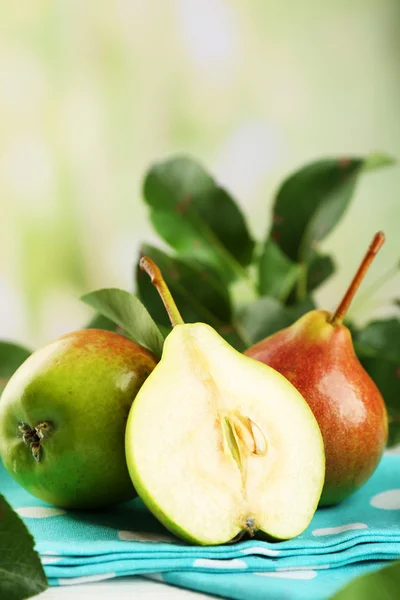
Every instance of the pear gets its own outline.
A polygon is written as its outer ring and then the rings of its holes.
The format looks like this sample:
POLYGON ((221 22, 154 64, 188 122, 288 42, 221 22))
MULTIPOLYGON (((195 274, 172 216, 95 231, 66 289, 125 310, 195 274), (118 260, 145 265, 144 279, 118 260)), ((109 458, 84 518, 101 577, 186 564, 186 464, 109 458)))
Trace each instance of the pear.
POLYGON ((150 275, 164 302, 174 328, 165 341, 161 360, 141 388, 130 411, 126 431, 126 459, 133 484, 145 504, 169 530, 186 541, 204 545, 221 544, 238 538, 247 533, 253 536, 258 529, 273 539, 288 539, 301 533, 309 524, 316 509, 324 481, 324 453, 321 433, 312 412, 298 391, 276 371, 237 352, 209 326, 203 323, 184 324, 176 306, 157 266, 148 257, 142 257, 140 266, 150 275))
POLYGON ((70 333, 39 349, 26 360, 10 379, 0 399, 0 457, 9 474, 29 492, 47 502, 66 508, 95 508, 126 500, 136 496, 125 461, 124 437, 126 423, 131 405, 141 385, 158 361, 149 351, 123 336, 109 331, 88 329, 70 333))
POLYGON ((374 238, 353 280, 337 310, 333 315, 326 311, 314 310, 307 313, 291 326, 276 333, 248 349, 244 354, 275 368, 294 384, 308 402, 320 426, 324 440, 326 460, 326 471, 325 482, 320 505, 331 505, 340 502, 362 486, 369 478, 377 466, 386 444, 388 428, 387 413, 383 399, 375 384, 363 368, 354 351, 351 333, 343 323, 347 310, 372 260, 384 242, 384 234, 380 231, 374 238))

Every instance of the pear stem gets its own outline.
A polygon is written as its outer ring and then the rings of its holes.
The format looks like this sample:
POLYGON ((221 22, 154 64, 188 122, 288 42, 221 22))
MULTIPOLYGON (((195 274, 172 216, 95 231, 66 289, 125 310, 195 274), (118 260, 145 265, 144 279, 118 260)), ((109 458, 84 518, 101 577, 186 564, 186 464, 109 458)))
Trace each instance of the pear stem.
POLYGON ((356 273, 341 302, 330 320, 331 324, 335 326, 340 325, 343 321, 351 303, 371 263, 382 246, 385 241, 385 234, 381 231, 376 233, 356 273))
POLYGON ((144 256, 140 260, 139 264, 140 268, 148 274, 152 283, 157 290, 162 300, 168 314, 172 327, 181 324, 185 324, 168 287, 158 266, 148 257, 144 256))

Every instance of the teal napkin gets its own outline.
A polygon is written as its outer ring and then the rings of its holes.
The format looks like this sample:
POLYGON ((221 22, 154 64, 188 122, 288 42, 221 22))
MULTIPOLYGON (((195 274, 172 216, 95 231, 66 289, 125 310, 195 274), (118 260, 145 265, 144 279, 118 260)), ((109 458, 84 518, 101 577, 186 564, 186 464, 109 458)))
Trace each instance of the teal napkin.
POLYGON ((28 494, 11 479, 0 464, 0 490, 23 519, 35 538, 36 545, 51 585, 65 585, 138 574, 164 581, 168 583, 240 600, 292 598, 308 600, 329 598, 335 591, 357 575, 378 568, 385 561, 400 558, 400 456, 393 455, 384 457, 372 478, 362 489, 338 506, 318 510, 307 530, 295 539, 277 543, 254 540, 216 547, 200 547, 188 545, 176 538, 161 526, 138 499, 106 511, 67 511, 49 505, 28 494))

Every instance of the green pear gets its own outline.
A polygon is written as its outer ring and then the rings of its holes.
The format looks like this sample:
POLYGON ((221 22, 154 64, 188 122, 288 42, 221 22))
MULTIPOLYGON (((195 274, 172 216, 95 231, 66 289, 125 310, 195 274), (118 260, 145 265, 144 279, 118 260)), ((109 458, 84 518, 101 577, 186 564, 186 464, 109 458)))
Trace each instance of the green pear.
POLYGON ((171 532, 189 542, 207 545, 226 543, 247 533, 253 536, 258 529, 273 539, 288 539, 301 533, 310 523, 319 501, 324 479, 324 452, 321 434, 313 414, 299 392, 281 375, 271 368, 246 357, 234 349, 209 326, 203 323, 184 324, 158 268, 148 257, 141 259, 141 267, 148 272, 161 295, 174 327, 165 342, 161 360, 139 391, 129 415, 126 431, 126 455, 129 471, 136 490, 146 505, 171 532))
POLYGON ((378 232, 358 271, 335 314, 320 310, 310 311, 289 327, 278 332, 259 342, 247 350, 245 354, 276 369, 290 380, 302 394, 309 404, 319 424, 324 440, 326 459, 326 477, 320 505, 331 505, 340 502, 361 487, 370 477, 379 463, 387 441, 388 423, 385 403, 377 387, 359 362, 354 350, 350 331, 342 322, 351 301, 373 257, 382 245, 385 236, 378 232))
POLYGON ((136 495, 125 462, 124 436, 127 419, 131 405, 139 389, 156 364, 156 360, 149 351, 123 336, 109 331, 88 329, 68 334, 37 351, 26 360, 10 379, 0 399, 0 456, 9 474, 30 493, 49 503, 68 508, 94 508, 129 499, 136 495))

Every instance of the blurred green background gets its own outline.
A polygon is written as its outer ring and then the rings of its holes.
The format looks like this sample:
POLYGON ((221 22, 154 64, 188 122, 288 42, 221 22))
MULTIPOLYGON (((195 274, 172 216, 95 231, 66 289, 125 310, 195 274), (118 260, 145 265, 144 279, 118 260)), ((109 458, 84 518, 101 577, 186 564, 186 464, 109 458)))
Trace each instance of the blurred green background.
MULTIPOLYGON (((378 149, 400 157, 400 3, 396 0, 340 0, 334 3, 312 1, 228 0, 115 0, 111 2, 72 0, 15 1, 1 3, 0 34, 0 336, 36 346, 84 324, 91 311, 77 300, 80 294, 99 287, 119 286, 130 290, 133 285, 133 266, 140 241, 156 242, 141 197, 141 179, 151 162, 177 152, 187 152, 200 159, 233 194, 246 212, 251 227, 260 240, 268 228, 274 190, 285 175, 305 162, 328 155, 365 154, 378 149)), ((318 293, 318 299, 328 310, 334 307, 376 229, 385 229, 388 241, 367 278, 366 286, 400 259, 400 167, 395 167, 364 176, 346 216, 321 249, 334 252, 339 270, 318 293)), ((357 320, 392 311, 385 300, 400 294, 398 275, 352 313, 357 320)))

